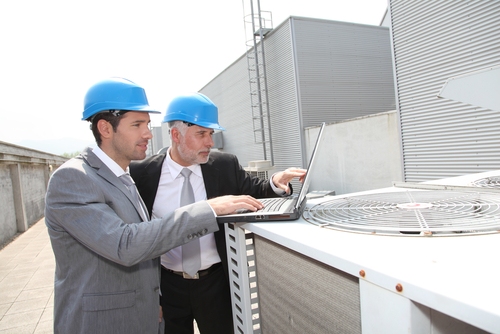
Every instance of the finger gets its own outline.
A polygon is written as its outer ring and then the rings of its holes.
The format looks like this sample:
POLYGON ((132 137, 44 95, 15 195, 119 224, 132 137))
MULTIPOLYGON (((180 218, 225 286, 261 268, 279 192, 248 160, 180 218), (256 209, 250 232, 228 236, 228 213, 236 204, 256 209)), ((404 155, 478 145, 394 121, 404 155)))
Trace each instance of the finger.
POLYGON ((248 196, 249 197, 244 198, 240 205, 243 205, 245 209, 253 211, 256 211, 263 208, 264 206, 260 201, 252 197, 248 196))
POLYGON ((245 203, 248 204, 253 207, 257 209, 260 209, 264 207, 262 203, 258 200, 254 198, 249 196, 249 197, 245 199, 245 203))

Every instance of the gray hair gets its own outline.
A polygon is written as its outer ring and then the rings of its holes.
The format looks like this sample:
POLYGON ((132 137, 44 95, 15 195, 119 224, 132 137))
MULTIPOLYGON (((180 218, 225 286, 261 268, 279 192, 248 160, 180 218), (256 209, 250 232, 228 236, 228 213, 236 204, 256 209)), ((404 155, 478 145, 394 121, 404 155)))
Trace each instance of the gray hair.
POLYGON ((189 125, 182 121, 177 120, 173 121, 168 121, 169 133, 171 137, 171 129, 174 128, 178 129, 182 136, 184 136, 189 126, 189 125))

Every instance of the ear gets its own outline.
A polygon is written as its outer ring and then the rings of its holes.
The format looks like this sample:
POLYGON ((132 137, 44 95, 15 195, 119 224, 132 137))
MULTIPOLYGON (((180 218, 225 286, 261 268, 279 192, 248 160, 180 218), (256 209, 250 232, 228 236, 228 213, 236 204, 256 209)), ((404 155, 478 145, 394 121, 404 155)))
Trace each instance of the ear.
POLYGON ((107 121, 103 119, 100 119, 97 124, 97 128, 100 134, 102 139, 108 139, 112 136, 113 130, 112 125, 107 121))
POLYGON ((177 128, 172 128, 170 129, 171 133, 171 138, 173 142, 178 143, 180 142, 181 133, 180 132, 177 128))

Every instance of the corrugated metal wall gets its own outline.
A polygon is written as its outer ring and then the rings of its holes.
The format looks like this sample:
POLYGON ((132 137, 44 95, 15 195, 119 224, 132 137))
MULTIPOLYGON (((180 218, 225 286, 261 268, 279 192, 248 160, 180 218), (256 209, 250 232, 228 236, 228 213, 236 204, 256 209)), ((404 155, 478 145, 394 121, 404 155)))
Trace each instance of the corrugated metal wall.
POLYGON ((296 53, 301 112, 304 127, 315 126, 323 121, 334 122, 377 113, 395 110, 395 99, 390 38, 389 28, 341 22, 299 18, 293 18, 294 41, 296 53))
POLYGON ((241 57, 217 77, 204 87, 200 92, 208 96, 219 107, 219 123, 226 129, 223 133, 224 148, 220 151, 236 154, 242 166, 248 166, 248 162, 254 160, 263 160, 263 154, 262 145, 258 145, 254 143, 251 106, 249 88, 247 66, 247 62, 245 57, 241 57))
POLYGON ((392 38, 395 72, 397 79, 397 99, 401 128, 404 171, 406 181, 417 182, 492 170, 500 169, 500 112, 445 99, 438 99, 437 95, 448 78, 500 64, 500 1, 408 1, 390 0, 390 7, 392 38))
POLYGON ((303 162, 305 153, 303 145, 303 139, 304 133, 301 123, 299 111, 299 102, 297 98, 297 81, 296 77, 291 38, 292 34, 289 19, 269 34, 265 41, 265 52, 267 72, 269 104, 269 109, 271 117, 271 127, 275 165, 282 169, 290 167, 307 167, 303 162))
MULTIPOLYGON (((297 87, 295 76, 295 67, 293 63, 289 21, 286 21, 266 37, 265 52, 268 84, 269 106, 274 156, 274 170, 281 170, 293 166, 302 167, 302 140, 303 132, 300 126, 298 114, 297 87)), ((246 55, 245 54, 200 91, 212 99, 219 106, 219 123, 226 128, 223 135, 224 139, 224 151, 236 154, 244 167, 250 160, 263 160, 263 153, 262 144, 254 143, 250 97, 250 90, 246 55)))

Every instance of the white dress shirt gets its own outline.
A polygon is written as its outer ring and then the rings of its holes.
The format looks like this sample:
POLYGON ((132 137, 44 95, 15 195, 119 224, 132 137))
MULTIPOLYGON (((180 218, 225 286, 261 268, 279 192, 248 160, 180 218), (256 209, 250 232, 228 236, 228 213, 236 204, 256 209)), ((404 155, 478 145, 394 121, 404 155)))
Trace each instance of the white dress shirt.
POLYGON ((119 177, 124 174, 129 172, 129 168, 127 167, 125 171, 99 147, 96 147, 92 149, 92 151, 117 177, 119 177))
MULTIPOLYGON (((152 210, 152 214, 153 218, 158 218, 180 207, 180 197, 181 189, 184 181, 184 177, 180 173, 184 167, 178 164, 170 158, 170 149, 166 152, 166 157, 162 167, 161 174, 155 199, 152 210)), ((200 270, 207 269, 212 265, 221 261, 218 253, 216 247, 215 239, 213 233, 204 236, 200 238, 201 265, 200 270)), ((188 167, 192 172, 190 180, 193 189, 196 202, 206 200, 206 192, 204 182, 200 165, 193 165, 188 167)), ((173 249, 161 256, 161 264, 165 267, 172 270, 182 272, 182 249, 180 245, 179 247, 173 249)))

